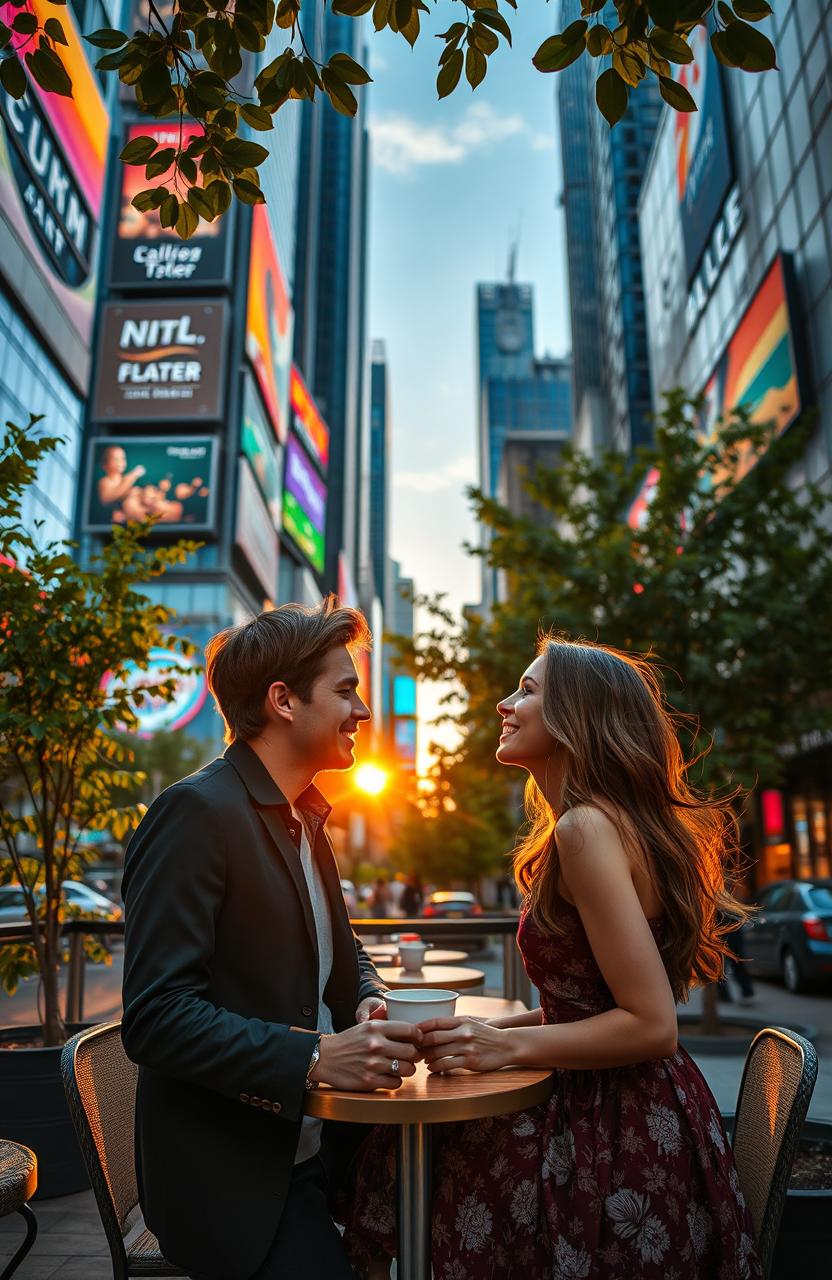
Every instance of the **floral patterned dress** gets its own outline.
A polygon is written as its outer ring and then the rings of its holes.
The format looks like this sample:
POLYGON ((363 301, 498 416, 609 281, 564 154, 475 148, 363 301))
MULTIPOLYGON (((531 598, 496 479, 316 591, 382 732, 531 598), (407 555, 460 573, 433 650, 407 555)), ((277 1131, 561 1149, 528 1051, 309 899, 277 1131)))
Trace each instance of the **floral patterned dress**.
MULTIPOLYGON (((510 1115, 434 1127, 433 1280, 661 1280, 757 1280, 762 1277, 749 1217, 720 1115, 704 1078, 686 1051, 681 1047, 672 1057, 614 1069, 557 1071, 550 1101, 510 1115)), ((614 1007, 614 1000, 598 969, 576 908, 563 901, 563 935, 545 934, 524 914, 517 937, 529 977, 540 992, 545 1024, 577 1021, 614 1007)), ((373 1132, 360 1153, 345 1219, 345 1244, 360 1274, 374 1255, 395 1253, 395 1151, 392 1130, 383 1126, 373 1132)), ((662 924, 657 920, 650 924, 660 941, 662 924)))

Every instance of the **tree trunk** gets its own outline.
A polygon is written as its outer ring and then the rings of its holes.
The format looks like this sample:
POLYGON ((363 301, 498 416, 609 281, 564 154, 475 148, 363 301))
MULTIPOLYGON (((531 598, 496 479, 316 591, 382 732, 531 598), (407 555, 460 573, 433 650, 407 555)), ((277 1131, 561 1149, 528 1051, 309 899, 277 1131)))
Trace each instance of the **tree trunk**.
POLYGON ((720 1023, 717 996, 717 984, 712 982, 703 988, 702 1015, 702 1032, 707 1035, 719 1035, 720 1023))
POLYGON ((44 1007, 43 1030, 44 1042, 45 1046, 60 1046, 66 1041, 65 1025, 60 1009, 59 978, 61 963, 61 943, 58 923, 48 924, 44 934, 45 960, 41 977, 44 1007))

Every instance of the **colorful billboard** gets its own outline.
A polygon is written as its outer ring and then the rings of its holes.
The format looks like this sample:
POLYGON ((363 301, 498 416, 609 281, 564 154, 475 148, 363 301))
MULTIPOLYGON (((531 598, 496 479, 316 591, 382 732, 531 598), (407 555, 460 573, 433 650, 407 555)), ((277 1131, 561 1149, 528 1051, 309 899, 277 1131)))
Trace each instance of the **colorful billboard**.
POLYGON ((218 442, 214 437, 156 436, 101 437, 92 439, 89 445, 84 527, 91 532, 109 533, 112 525, 156 517, 160 532, 189 532, 214 530, 218 442))
POLYGON ((322 472, 326 473, 329 457, 330 433, 297 367, 293 365, 291 370, 290 397, 293 430, 298 437, 302 439, 312 457, 318 464, 322 472))
POLYGON ((282 492, 280 468, 280 450, 266 421, 250 376, 245 375, 244 396, 240 443, 242 451, 247 458, 268 507, 275 530, 280 530, 282 519, 282 492))
MULTIPOLYGON (((97 232, 102 206, 110 119, 95 75, 91 68, 70 8, 57 9, 45 0, 29 0, 28 9, 41 23, 58 15, 67 43, 60 52, 74 89, 71 98, 44 92, 30 80, 25 96, 17 101, 0 89, 0 210, 21 243, 22 252, 45 278, 52 293, 85 344, 90 342, 96 293, 97 232)), ((18 5, 0 4, 0 19, 9 27, 20 10, 18 5)), ((12 34, 12 46, 23 50, 32 37, 12 34)))
POLYGON ((93 417, 100 421, 123 422, 145 421, 149 414, 168 420, 201 422, 222 420, 228 308, 224 302, 170 301, 155 303, 108 303, 103 307, 93 411, 93 417))
MULTIPOLYGON (((706 386, 702 429, 705 436, 712 436, 721 420, 741 405, 749 411, 752 421, 759 424, 773 423, 778 436, 795 421, 802 408, 794 340, 790 317, 784 254, 778 254, 753 298, 706 386)), ((756 460, 749 445, 740 464, 740 476, 748 471, 756 460)))
POLYGON ((290 436, 286 447, 283 502, 283 527, 319 574, 323 572, 325 551, 326 488, 298 441, 290 436))
POLYGON ((238 467, 237 514, 235 541, 257 577, 266 598, 273 599, 277 596, 279 548, 277 535, 273 528, 269 512, 259 491, 248 461, 240 457, 238 467))
POLYGON ((710 46, 708 29, 703 22, 689 36, 694 59, 691 63, 674 67, 675 77, 690 93, 697 105, 697 111, 675 113, 674 124, 676 155, 677 188, 688 281, 693 277, 733 179, 733 168, 724 100, 721 69, 710 46))
POLYGON ((266 205, 253 207, 247 317, 246 351, 253 367, 274 432, 280 442, 285 443, 288 429, 289 401, 293 324, 293 315, 285 280, 277 255, 266 205))
MULTIPOLYGON (((158 210, 141 212, 132 205, 133 198, 148 187, 166 185, 172 176, 172 168, 148 182, 142 165, 122 165, 119 213, 114 235, 111 269, 111 284, 121 287, 144 285, 165 290, 207 285, 221 287, 228 283, 233 206, 223 218, 210 223, 201 220, 197 234, 186 241, 181 240, 172 228, 162 228, 158 210)), ((196 122, 170 122, 150 121, 129 125, 124 132, 124 144, 140 136, 151 136, 159 146, 178 148, 204 132, 196 122)))
MULTIPOLYGON (((159 731, 171 732, 182 728, 194 720, 206 702, 208 691, 206 677, 198 655, 188 658, 162 647, 150 648, 147 668, 140 668, 132 661, 126 662, 123 676, 118 679, 119 687, 126 687, 131 693, 139 695, 153 685, 173 681, 174 695, 170 702, 158 694, 144 693, 139 704, 133 708, 138 720, 138 725, 135 731, 140 738, 150 738, 159 731)), ((115 688, 114 676, 110 674, 101 682, 104 689, 115 688)))

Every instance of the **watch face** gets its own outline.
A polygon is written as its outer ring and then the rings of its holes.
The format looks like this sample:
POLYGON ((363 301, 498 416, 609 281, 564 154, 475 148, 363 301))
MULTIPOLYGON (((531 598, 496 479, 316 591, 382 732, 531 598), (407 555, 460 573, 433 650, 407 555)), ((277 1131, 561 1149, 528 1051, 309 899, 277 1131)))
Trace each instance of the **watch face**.
POLYGON ((497 344, 501 351, 508 353, 515 353, 522 348, 524 340, 524 330, 522 317, 519 311, 513 310, 502 310, 497 312, 496 321, 496 336, 497 344))

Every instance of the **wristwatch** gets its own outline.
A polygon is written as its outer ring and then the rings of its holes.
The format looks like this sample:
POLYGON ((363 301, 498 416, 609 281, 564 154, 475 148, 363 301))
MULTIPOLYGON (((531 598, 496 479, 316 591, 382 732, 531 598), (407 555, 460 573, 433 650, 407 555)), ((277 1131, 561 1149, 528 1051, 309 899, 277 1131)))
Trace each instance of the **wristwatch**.
POLYGON ((313 1090, 318 1088, 318 1082, 312 1080, 310 1077, 320 1058, 320 1049, 321 1037, 319 1036, 316 1041, 312 1051, 307 1074, 305 1086, 307 1090, 313 1090))

